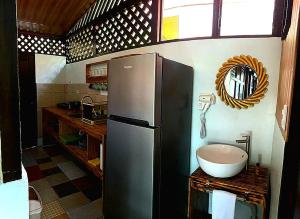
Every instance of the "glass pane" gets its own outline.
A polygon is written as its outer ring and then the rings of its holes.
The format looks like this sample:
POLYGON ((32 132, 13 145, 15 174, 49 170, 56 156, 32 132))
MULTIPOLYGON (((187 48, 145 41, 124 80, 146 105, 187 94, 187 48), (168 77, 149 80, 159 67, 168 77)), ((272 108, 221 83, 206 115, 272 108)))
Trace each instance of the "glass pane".
POLYGON ((222 10, 221 31, 221 36, 232 35, 255 35, 272 34, 273 16, 274 8, 274 4, 275 0, 223 0, 222 10))
POLYGON ((162 40, 167 40, 197 37, 212 36, 213 7, 213 0, 164 0, 163 3, 162 33, 162 40))

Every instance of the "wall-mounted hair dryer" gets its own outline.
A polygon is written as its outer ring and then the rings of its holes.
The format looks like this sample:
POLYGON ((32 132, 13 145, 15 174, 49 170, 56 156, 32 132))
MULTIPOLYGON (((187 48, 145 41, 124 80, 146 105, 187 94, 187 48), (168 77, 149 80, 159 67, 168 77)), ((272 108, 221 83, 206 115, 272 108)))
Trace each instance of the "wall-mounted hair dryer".
POLYGON ((199 110, 201 110, 200 119, 201 123, 200 136, 202 139, 206 137, 206 120, 205 115, 208 110, 210 107, 212 105, 216 103, 216 98, 214 94, 201 94, 200 93, 198 102, 199 104, 199 110))

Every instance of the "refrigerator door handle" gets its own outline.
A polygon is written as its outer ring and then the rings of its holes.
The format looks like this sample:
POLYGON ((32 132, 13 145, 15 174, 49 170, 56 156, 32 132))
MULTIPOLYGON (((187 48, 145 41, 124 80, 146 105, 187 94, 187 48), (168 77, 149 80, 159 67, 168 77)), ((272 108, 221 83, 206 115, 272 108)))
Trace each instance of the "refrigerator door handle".
POLYGON ((155 128, 150 126, 148 121, 135 119, 123 117, 115 115, 111 115, 110 114, 109 119, 112 120, 128 124, 144 127, 151 128, 155 128))

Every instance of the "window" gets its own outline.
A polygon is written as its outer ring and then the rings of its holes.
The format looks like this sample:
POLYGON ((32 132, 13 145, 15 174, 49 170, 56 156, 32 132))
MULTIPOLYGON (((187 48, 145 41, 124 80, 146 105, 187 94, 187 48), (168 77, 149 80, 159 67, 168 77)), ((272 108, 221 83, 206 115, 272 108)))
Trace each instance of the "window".
POLYGON ((272 35, 273 23, 274 0, 223 0, 222 4, 221 25, 221 36, 236 35, 272 35))
POLYGON ((167 40, 187 38, 196 37, 205 37, 212 36, 213 9, 213 0, 163 0, 162 36, 162 40, 167 40))
POLYGON ((272 35, 273 27, 273 19, 275 0, 163 0, 162 9, 162 26, 161 37, 162 41, 198 37, 211 37, 245 35, 272 35))

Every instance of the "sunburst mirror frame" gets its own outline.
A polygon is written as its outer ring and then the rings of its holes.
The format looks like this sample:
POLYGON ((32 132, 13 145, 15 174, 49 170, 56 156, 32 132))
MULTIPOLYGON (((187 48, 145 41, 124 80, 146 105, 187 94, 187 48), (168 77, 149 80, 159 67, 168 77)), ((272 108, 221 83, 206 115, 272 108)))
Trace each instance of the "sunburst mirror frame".
POLYGON ((216 80, 215 80, 217 92, 223 102, 227 105, 231 106, 232 108, 245 109, 249 107, 253 107, 255 104, 259 103, 264 96, 268 89, 267 88, 269 84, 268 79, 268 75, 265 68, 262 63, 255 58, 248 55, 242 55, 238 56, 235 56, 227 60, 218 71, 216 80), (254 70, 256 73, 258 80, 258 85, 255 91, 251 96, 247 98, 242 100, 236 99, 230 96, 226 90, 224 82, 225 78, 229 71, 237 65, 245 65, 254 70))

